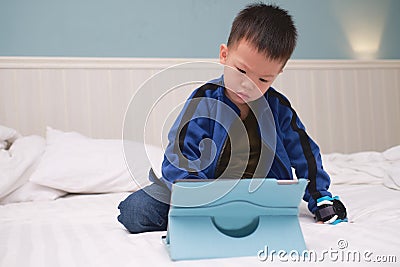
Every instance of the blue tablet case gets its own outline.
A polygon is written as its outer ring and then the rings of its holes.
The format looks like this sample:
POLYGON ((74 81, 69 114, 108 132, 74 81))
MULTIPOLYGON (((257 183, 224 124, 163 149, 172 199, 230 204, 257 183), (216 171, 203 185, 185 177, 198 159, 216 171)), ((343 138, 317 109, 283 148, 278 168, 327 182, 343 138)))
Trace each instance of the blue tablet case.
POLYGON ((167 236, 163 238, 172 260, 197 259, 248 256, 256 256, 259 251, 267 247, 270 253, 273 249, 277 252, 281 250, 288 252, 294 250, 302 253, 306 248, 298 218, 298 207, 306 188, 308 180, 304 179, 294 180, 263 179, 230 179, 208 180, 182 180, 172 185, 171 207, 169 213, 169 218, 167 236), (255 189, 251 188, 253 184, 257 185, 255 189))

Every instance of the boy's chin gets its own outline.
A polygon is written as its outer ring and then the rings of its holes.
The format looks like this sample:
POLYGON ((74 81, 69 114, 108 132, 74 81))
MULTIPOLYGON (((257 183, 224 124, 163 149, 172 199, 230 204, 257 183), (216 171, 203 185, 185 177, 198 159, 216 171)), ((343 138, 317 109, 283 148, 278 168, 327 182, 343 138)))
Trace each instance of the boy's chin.
POLYGON ((238 105, 250 104, 256 100, 259 98, 256 99, 250 98, 251 97, 243 98, 241 97, 236 95, 234 103, 238 105))
POLYGON ((233 99, 234 101, 233 102, 237 105, 242 105, 247 104, 250 102, 246 99, 244 99, 237 95, 235 95, 234 99, 233 99))

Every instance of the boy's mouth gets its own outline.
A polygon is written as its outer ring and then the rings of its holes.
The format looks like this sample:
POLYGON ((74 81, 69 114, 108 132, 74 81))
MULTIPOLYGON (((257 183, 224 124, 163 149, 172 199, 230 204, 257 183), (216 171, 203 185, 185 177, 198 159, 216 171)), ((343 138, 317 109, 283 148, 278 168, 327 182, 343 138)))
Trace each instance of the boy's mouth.
POLYGON ((249 98, 250 97, 246 94, 241 92, 236 92, 236 95, 243 100, 248 100, 249 98))

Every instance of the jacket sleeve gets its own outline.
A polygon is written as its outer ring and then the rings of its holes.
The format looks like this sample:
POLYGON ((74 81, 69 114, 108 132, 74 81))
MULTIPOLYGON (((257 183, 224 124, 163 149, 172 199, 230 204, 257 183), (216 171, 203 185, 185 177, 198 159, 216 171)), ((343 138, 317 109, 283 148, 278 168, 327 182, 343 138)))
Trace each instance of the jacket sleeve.
POLYGON ((317 209, 316 200, 321 197, 326 196, 331 196, 331 194, 328 190, 330 185, 330 178, 327 172, 323 168, 319 147, 307 134, 304 126, 286 98, 280 100, 282 107, 280 110, 280 126, 284 136, 283 140, 285 148, 289 157, 291 165, 295 170, 297 177, 309 179, 309 183, 306 189, 303 199, 308 202, 308 208, 313 214, 317 209))
POLYGON ((178 179, 208 179, 207 171, 213 161, 213 156, 215 156, 215 147, 211 140, 211 130, 213 123, 210 119, 210 108, 205 99, 194 99, 192 95, 188 100, 173 125, 168 135, 168 145, 165 151, 162 167, 162 178, 169 188, 173 182, 178 179))

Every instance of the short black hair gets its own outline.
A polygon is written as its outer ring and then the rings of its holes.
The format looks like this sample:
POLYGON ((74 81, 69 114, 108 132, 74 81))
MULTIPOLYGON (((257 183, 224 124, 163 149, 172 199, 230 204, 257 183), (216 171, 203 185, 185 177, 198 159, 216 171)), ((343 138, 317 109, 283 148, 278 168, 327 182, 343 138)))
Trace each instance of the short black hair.
POLYGON ((287 11, 275 5, 267 5, 263 3, 256 3, 249 5, 238 13, 233 22, 227 45, 229 47, 233 46, 243 39, 244 39, 254 46, 259 51, 257 52, 265 53, 266 57, 272 60, 279 60, 285 62, 289 59, 296 45, 297 39, 297 30, 291 17, 287 11))

